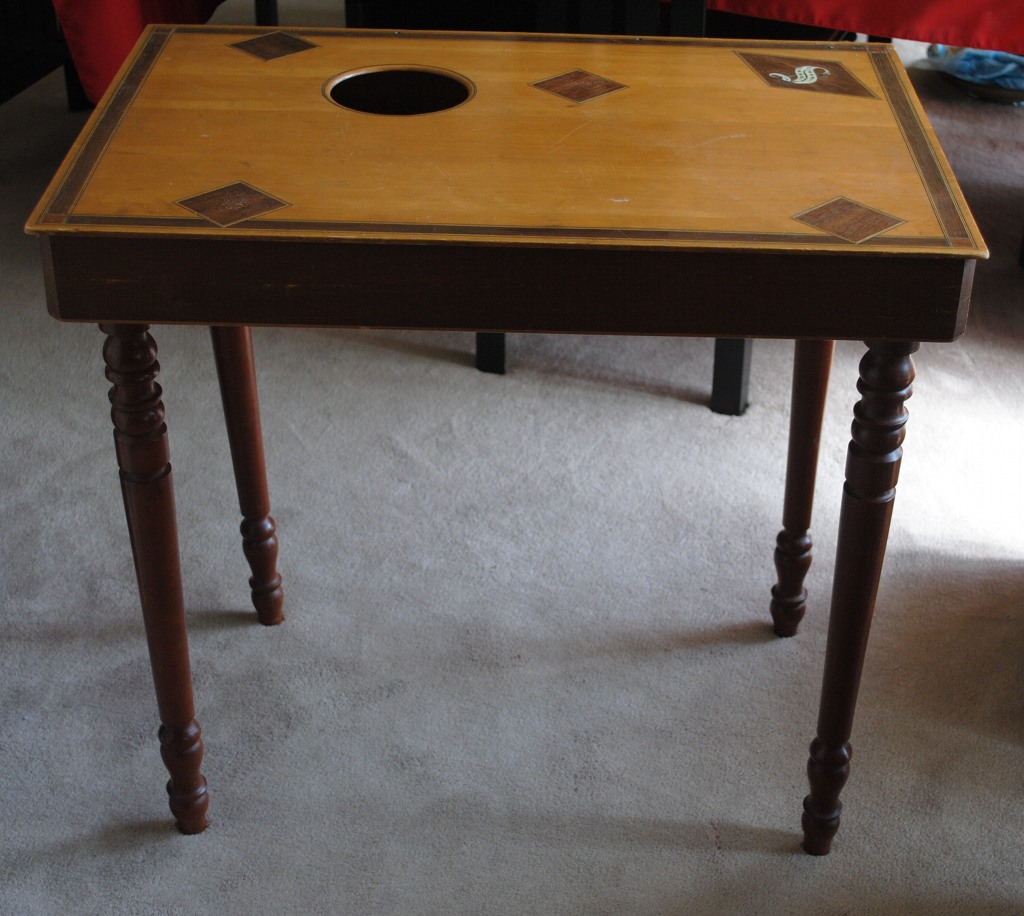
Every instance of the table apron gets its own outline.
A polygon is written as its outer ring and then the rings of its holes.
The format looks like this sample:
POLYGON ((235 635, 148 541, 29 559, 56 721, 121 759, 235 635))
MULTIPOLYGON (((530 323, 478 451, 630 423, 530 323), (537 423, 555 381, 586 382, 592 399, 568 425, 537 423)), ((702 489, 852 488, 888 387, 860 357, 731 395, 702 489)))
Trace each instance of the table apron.
POLYGON ((50 314, 66 321, 402 328, 523 332, 950 341, 965 330, 975 261, 949 257, 624 248, 379 243, 57 235, 42 239, 50 314))

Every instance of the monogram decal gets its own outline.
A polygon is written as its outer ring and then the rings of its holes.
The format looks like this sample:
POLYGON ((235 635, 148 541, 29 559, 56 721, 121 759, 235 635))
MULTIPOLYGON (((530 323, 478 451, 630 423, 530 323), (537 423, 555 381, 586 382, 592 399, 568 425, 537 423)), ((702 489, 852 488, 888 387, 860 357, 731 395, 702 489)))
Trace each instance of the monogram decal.
POLYGON ((776 71, 768 74, 770 78, 779 80, 796 85, 807 85, 817 83, 819 78, 816 71, 821 71, 821 77, 826 78, 831 75, 830 71, 826 68, 822 66, 810 65, 796 66, 793 77, 776 71))
MULTIPOLYGON (((878 100, 879 96, 837 59, 818 59, 806 56, 794 57, 781 54, 771 54, 747 52, 737 52, 738 56, 755 72, 766 85, 780 90, 829 95, 843 95, 878 100)), ((830 49, 835 57, 841 53, 838 48, 830 49)))

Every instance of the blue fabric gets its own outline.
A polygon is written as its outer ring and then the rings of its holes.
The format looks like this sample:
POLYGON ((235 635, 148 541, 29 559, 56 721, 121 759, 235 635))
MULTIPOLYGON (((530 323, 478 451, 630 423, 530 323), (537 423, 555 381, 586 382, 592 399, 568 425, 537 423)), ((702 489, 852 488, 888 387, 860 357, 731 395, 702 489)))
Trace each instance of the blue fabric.
POLYGON ((968 49, 953 49, 939 45, 930 49, 930 55, 940 69, 960 79, 981 85, 997 86, 1004 89, 1015 90, 1024 90, 1024 57, 1003 52, 968 49))

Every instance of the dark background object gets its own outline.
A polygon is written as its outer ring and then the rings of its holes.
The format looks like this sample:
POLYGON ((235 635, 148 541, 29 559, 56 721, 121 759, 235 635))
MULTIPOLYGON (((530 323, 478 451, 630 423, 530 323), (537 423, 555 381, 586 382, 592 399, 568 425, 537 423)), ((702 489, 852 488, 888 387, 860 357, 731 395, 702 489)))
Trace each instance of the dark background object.
POLYGON ((60 31, 55 11, 49 0, 0 0, 0 103, 5 102, 59 67, 64 67, 70 109, 77 110, 89 107, 60 31))

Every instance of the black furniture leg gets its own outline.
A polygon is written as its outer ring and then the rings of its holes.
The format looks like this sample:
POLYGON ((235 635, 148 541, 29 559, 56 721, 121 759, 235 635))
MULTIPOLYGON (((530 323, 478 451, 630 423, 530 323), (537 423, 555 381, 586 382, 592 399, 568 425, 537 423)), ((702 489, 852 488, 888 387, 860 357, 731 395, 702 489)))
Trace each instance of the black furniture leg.
POLYGON ((751 339, 716 339, 715 348, 712 388, 710 408, 713 412, 729 415, 742 415, 748 407, 748 388, 752 346, 751 339))
POLYGON ((255 0, 255 21, 258 26, 277 26, 279 23, 277 5, 276 0, 255 0))
POLYGON ((677 36, 694 36, 701 37, 705 36, 706 3, 702 0, 680 0, 667 4, 668 29, 667 34, 677 36))
POLYGON ((69 56, 64 65, 63 70, 69 111, 76 112, 90 110, 93 106, 86 95, 76 68, 69 56))
POLYGON ((506 335, 502 333, 490 333, 478 332, 476 336, 476 367, 479 371, 497 374, 505 374, 505 351, 506 335))

